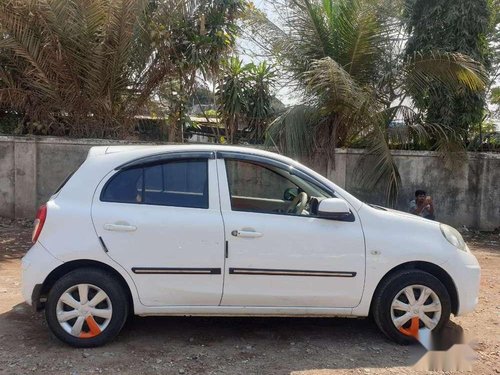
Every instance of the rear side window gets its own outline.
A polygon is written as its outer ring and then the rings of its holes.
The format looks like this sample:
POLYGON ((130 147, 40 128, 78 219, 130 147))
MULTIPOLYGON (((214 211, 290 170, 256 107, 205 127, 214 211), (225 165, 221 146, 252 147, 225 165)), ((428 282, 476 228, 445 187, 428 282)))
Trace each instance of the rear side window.
POLYGON ((139 167, 122 171, 113 176, 104 188, 101 197, 101 201, 171 206, 199 208, 208 208, 208 168, 206 159, 190 159, 186 160, 177 160, 151 166, 139 167))
POLYGON ((143 168, 144 174, 144 182, 142 202, 148 204, 187 207, 208 208, 208 181, 207 160, 180 160, 150 167, 143 168))

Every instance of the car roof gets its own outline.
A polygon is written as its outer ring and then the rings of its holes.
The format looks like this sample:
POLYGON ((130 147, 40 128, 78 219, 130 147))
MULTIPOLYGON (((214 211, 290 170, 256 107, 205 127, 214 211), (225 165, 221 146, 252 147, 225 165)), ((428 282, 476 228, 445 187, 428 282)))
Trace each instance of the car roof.
POLYGON ((222 145, 192 144, 185 145, 181 144, 159 145, 147 145, 138 144, 134 145, 99 146, 91 147, 88 157, 112 155, 116 156, 120 155, 120 159, 127 159, 131 160, 142 157, 164 153, 176 152, 203 151, 227 151, 258 155, 283 161, 283 162, 295 164, 294 160, 277 153, 255 148, 249 147, 222 145))

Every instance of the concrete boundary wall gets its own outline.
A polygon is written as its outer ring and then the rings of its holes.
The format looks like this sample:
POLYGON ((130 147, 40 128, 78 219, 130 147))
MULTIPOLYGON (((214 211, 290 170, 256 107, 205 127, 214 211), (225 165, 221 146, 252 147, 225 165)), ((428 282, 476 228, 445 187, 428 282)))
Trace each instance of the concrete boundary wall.
MULTIPOLYGON (((397 151, 392 152, 401 175, 402 185, 396 208, 406 211, 416 189, 425 189, 434 198, 437 220, 459 227, 463 226, 483 230, 493 230, 500 227, 500 154, 482 153, 470 153, 467 161, 454 168, 447 167, 437 153, 424 151, 397 151)), ((45 137, 24 137, 0 136, 0 216, 11 218, 30 218, 34 216, 37 207, 49 198, 62 181, 84 161, 90 147, 98 145, 127 144, 132 142, 128 141, 72 139, 45 137)), ((360 185, 359 179, 370 167, 369 157, 363 157, 363 150, 341 149, 336 151, 334 163, 321 154, 303 162, 362 200, 366 202, 385 205, 385 186, 368 191, 360 185)))

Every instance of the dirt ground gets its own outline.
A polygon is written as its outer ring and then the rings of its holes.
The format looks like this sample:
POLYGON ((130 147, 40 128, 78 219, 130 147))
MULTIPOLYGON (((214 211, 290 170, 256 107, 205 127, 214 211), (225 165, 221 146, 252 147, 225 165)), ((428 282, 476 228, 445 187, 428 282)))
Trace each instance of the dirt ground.
MULTIPOLYGON (((61 343, 49 333, 43 314, 32 312, 30 307, 23 303, 20 291, 20 259, 30 247, 30 223, 0 220, 0 374, 177 374, 295 374, 320 375, 332 374, 415 373, 413 365, 426 352, 420 344, 403 348, 387 340, 370 319, 341 319, 215 318, 161 317, 132 318, 115 341, 102 348, 84 350, 71 348, 61 343)), ((500 374, 500 233, 484 234, 468 232, 465 237, 482 266, 482 276, 480 302, 475 312, 464 317, 452 318, 449 329, 456 331, 463 329, 467 342, 473 346, 477 358, 472 364, 473 374, 500 374)))

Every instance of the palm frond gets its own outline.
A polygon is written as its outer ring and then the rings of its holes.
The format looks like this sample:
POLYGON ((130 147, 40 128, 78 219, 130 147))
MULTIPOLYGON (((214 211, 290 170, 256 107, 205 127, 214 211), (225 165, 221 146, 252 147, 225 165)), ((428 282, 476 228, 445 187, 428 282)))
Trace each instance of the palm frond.
POLYGON ((448 135, 454 131, 446 125, 436 124, 426 122, 422 113, 418 112, 412 107, 400 104, 384 109, 380 114, 386 125, 386 138, 391 147, 402 148, 412 147, 414 145, 422 144, 426 142, 430 139, 441 139, 446 142, 448 135))
POLYGON ((307 85, 305 90, 311 97, 316 99, 317 109, 323 117, 329 117, 330 121, 323 123, 330 128, 325 136, 332 138, 328 144, 331 149, 326 150, 329 154, 334 151, 333 146, 337 147, 348 145, 355 135, 359 134, 362 129, 366 128, 379 121, 378 117, 379 105, 371 89, 359 85, 347 71, 330 57, 312 62, 310 71, 304 74, 304 81, 307 85))
MULTIPOLYGON (((57 119, 60 123, 71 122, 70 131, 89 132, 108 126, 112 132, 125 127, 128 119, 132 118, 125 103, 134 101, 135 93, 130 82, 135 78, 131 73, 130 63, 135 53, 139 52, 134 33, 138 28, 139 16, 147 1, 139 0, 69 2, 65 0, 44 1, 40 0, 0 2, 0 51, 20 86, 14 88, 4 76, 0 86, 14 90, 21 89, 29 95, 29 103, 19 95, 2 95, 0 104, 22 109, 30 120, 50 123, 57 119)), ((106 133, 99 131, 96 135, 101 136, 106 133)))
POLYGON ((355 109, 359 107, 359 103, 363 101, 366 93, 346 70, 338 63, 329 57, 311 62, 311 69, 303 74, 304 80, 308 92, 320 98, 325 108, 331 112, 336 112, 343 108, 355 109))
POLYGON ((431 83, 434 81, 440 82, 454 92, 462 86, 474 91, 484 90, 487 80, 487 74, 483 66, 468 56, 458 53, 439 52, 437 51, 428 54, 416 53, 412 56, 408 58, 404 67, 405 78, 407 85, 411 90, 422 91, 429 89, 431 83))
POLYGON ((369 141, 367 149, 361 160, 369 162, 370 166, 368 172, 358 177, 361 185, 365 188, 370 190, 379 185, 385 186, 385 191, 386 201, 388 205, 393 207, 397 200, 398 194, 401 184, 401 177, 397 166, 388 143, 385 137, 385 131, 384 124, 382 123, 378 126, 374 127, 367 137, 369 141))
POLYGON ((265 145, 269 147, 277 146, 279 151, 287 155, 298 157, 311 154, 315 148, 315 142, 317 138, 316 130, 318 125, 321 121, 319 114, 315 107, 306 105, 297 105, 287 109, 281 114, 269 125, 266 137, 265 145))

